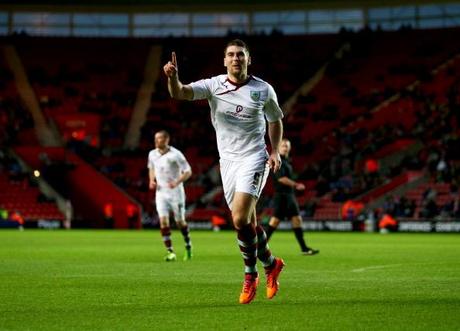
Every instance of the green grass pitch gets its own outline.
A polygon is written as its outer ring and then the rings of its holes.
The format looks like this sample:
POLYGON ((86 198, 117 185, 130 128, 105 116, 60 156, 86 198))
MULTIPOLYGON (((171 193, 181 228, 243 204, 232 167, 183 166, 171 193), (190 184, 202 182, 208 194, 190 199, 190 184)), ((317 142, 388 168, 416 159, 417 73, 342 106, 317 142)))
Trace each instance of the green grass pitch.
MULTIPOLYGON (((163 261, 164 250, 158 231, 59 231, 27 230, 23 232, 5 230, 0 232, 0 330, 460 330, 460 236, 456 234, 406 234, 308 233, 307 238, 312 246, 321 250, 320 255, 309 257, 299 255, 293 232, 276 232, 270 245, 275 254, 283 257, 287 265, 280 278, 280 292, 272 301, 265 298, 265 278, 262 274, 257 298, 249 305, 237 304, 243 278, 242 263, 234 232, 228 232, 193 231, 194 261, 167 263, 163 261)), ((184 251, 182 237, 178 231, 173 231, 173 242, 180 258, 184 251)))

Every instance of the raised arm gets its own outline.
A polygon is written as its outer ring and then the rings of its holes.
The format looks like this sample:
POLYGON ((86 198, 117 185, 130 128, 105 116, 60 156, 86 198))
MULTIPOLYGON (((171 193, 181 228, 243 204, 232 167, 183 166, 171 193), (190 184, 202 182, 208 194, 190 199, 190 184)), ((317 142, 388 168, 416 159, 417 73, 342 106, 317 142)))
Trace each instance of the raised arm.
POLYGON ((180 82, 178 75, 178 68, 176 56, 175 52, 172 53, 171 61, 164 65, 163 69, 168 79, 168 90, 172 98, 180 100, 193 100, 193 90, 189 85, 185 85, 180 82))
POLYGON ((268 163, 270 167, 274 172, 278 171, 281 165, 281 161, 279 153, 279 146, 282 138, 283 132, 283 125, 281 119, 280 119, 273 122, 269 122, 268 127, 268 133, 271 144, 271 153, 269 158, 268 163))

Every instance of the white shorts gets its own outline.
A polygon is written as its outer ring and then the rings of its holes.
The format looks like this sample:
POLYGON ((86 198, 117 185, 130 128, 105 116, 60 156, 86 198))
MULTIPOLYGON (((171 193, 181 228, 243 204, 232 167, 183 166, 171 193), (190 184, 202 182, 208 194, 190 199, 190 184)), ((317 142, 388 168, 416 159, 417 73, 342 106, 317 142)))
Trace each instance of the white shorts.
POLYGON ((183 189, 178 191, 173 194, 166 194, 157 192, 155 199, 157 212, 160 217, 169 217, 170 212, 173 212, 176 221, 185 221, 185 194, 183 189))
POLYGON ((231 207, 235 192, 240 192, 247 193, 253 196, 257 199, 259 198, 263 188, 265 186, 269 172, 269 167, 267 163, 267 156, 263 155, 252 158, 249 158, 242 161, 233 161, 221 159, 220 162, 220 168, 225 198, 230 209, 231 207))

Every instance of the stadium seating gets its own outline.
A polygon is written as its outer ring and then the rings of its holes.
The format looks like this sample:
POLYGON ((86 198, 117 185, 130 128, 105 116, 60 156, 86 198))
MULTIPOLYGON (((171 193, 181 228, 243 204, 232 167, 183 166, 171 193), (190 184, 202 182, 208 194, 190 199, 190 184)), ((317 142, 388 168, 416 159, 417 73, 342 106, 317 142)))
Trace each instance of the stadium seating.
MULTIPOLYGON (((315 123, 315 127, 300 134, 301 141, 306 145, 313 146, 313 150, 309 152, 310 156, 299 157, 303 160, 314 160, 318 162, 323 159, 325 165, 344 147, 344 143, 338 139, 334 132, 339 128, 349 135, 361 133, 362 139, 354 141, 356 150, 372 152, 369 146, 375 145, 375 135, 369 133, 388 125, 399 126, 404 136, 413 137, 412 132, 418 122, 418 111, 424 107, 424 103, 415 99, 413 94, 399 96, 402 91, 417 79, 421 80, 424 93, 442 92, 449 84, 444 78, 448 72, 455 71, 456 64, 449 61, 449 71, 444 67, 433 75, 433 81, 445 81, 439 84, 424 84, 430 71, 447 60, 452 59, 452 55, 459 51, 457 47, 448 42, 448 36, 452 37, 453 30, 433 30, 423 34, 416 31, 376 36, 375 41, 368 47, 365 58, 358 54, 351 54, 328 73, 313 90, 310 97, 300 101, 301 105, 295 106, 293 115, 299 122, 303 117, 310 117, 315 123), (385 95, 386 98, 397 96, 394 102, 382 103, 381 107, 375 107, 386 99, 369 99, 370 101, 360 105, 355 102, 359 97, 366 99, 370 91, 384 92, 384 88, 391 94, 385 95), (323 118, 317 115, 329 111, 337 116, 323 118), (410 62, 413 66, 410 73, 401 71, 410 62), (351 86, 357 90, 352 93, 346 93, 351 86), (411 37, 411 43, 407 43, 408 33, 411 37), (373 113, 369 113, 369 108, 375 108, 373 113), (318 148, 325 143, 327 148, 318 148), (312 143, 305 144, 309 139, 312 143), (381 81, 386 82, 382 86, 381 81)), ((388 131, 378 150, 368 155, 379 158, 393 150, 392 145, 399 144, 388 131)), ((333 204, 323 201, 317 213, 333 204)), ((438 93, 436 97, 438 102, 447 99, 438 93)), ((447 80, 452 82, 452 73, 447 80)), ((361 166, 356 169, 361 172, 361 166)))
POLYGON ((51 201, 40 201, 40 190, 35 186, 30 185, 27 177, 19 181, 12 180, 4 173, 0 172, 0 206, 2 207, 11 213, 16 211, 21 213, 24 218, 27 222, 36 222, 40 220, 48 220, 63 221, 65 218, 62 212, 57 207, 55 202, 51 201))
MULTIPOLYGON (((453 199, 455 195, 458 197, 458 192, 451 192, 449 183, 444 183, 428 182, 420 185, 414 189, 407 192, 405 196, 411 201, 415 201, 416 209, 415 208, 414 219, 424 218, 422 211, 424 202, 428 197, 430 191, 433 192, 434 201, 439 209, 443 209, 441 208, 448 203, 453 199)), ((439 210, 436 214, 440 214, 439 210)))
MULTIPOLYGON (((60 38, 19 38, 15 40, 15 45, 43 110, 50 120, 54 120, 67 140, 72 138, 82 140, 89 136, 101 137, 106 145, 117 147, 122 145, 125 132, 130 118, 135 97, 142 78, 142 74, 148 52, 148 43, 131 40, 111 40, 60 38), (66 118, 73 118, 74 124, 78 119, 75 114, 83 117, 87 114, 93 114, 100 117, 101 124, 91 131, 89 127, 75 127, 72 133, 62 124, 66 118)), ((98 145, 99 141, 95 138, 94 145, 98 145)))
MULTIPOLYGON (((254 63, 250 70, 274 85, 281 105, 326 62, 327 70, 308 95, 300 95, 285 119, 286 135, 293 143, 293 165, 301 181, 308 183, 306 192, 298 197, 301 205, 314 199, 317 206, 313 219, 338 218, 342 201, 338 201, 335 183, 342 180, 362 181, 363 162, 368 158, 379 160, 404 151, 422 138, 415 133, 421 118, 427 114, 427 98, 433 97, 436 104, 441 105, 451 101, 446 91, 453 88, 460 65, 454 55, 460 50, 456 44, 450 42, 458 33, 457 29, 387 32, 365 30, 361 32, 330 35, 247 37, 254 63), (342 45, 350 45, 341 58, 334 58, 334 54, 342 45), (435 73, 429 73, 444 63, 435 73), (332 177, 330 170, 337 171, 332 177)), ((153 146, 153 134, 160 129, 167 129, 172 135, 171 144, 182 150, 192 165, 194 173, 187 186, 188 204, 198 203, 210 188, 207 172, 217 163, 215 136, 210 120, 207 102, 176 102, 169 99, 164 76, 158 79, 137 150, 126 151, 121 148, 133 107, 133 100, 142 79, 145 60, 151 43, 162 44, 162 62, 169 61, 171 50, 177 51, 182 81, 186 82, 224 72, 220 61, 202 61, 211 58, 222 58, 222 38, 190 38, 142 40, 51 38, 18 38, 14 42, 45 113, 60 128, 65 140, 78 140, 80 144, 67 146, 88 160, 118 186, 142 203, 145 210, 152 212, 152 193, 147 190, 146 154, 153 146), (61 129, 64 116, 74 116, 93 126, 68 132, 61 129), (87 144, 93 149, 82 148, 87 144)), ((366 185, 354 185, 347 196, 353 198, 397 177, 408 163, 405 159, 390 169, 384 169, 385 177, 366 185)), ((439 142, 439 133, 426 130, 420 157, 439 142)), ((0 88, 2 95, 14 96, 10 82, 0 88)), ((265 191, 269 197, 274 193, 270 179, 265 191)), ((449 114, 450 125, 458 131, 458 122, 449 114)), ((15 143, 24 143, 28 133, 24 131, 15 143)), ((434 122, 442 119, 442 113, 431 113, 434 122)), ((0 70, 6 71, 6 65, 1 63, 0 70)))

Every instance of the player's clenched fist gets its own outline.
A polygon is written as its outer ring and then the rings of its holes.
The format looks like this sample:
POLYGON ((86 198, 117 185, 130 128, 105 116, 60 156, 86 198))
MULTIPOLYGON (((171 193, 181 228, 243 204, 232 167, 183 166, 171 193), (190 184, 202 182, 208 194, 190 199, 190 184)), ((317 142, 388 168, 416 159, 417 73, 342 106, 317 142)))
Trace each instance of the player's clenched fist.
POLYGON ((166 76, 170 78, 176 76, 178 71, 176 56, 175 52, 172 52, 172 54, 171 61, 168 61, 168 63, 164 65, 164 67, 163 68, 166 75, 166 76))

